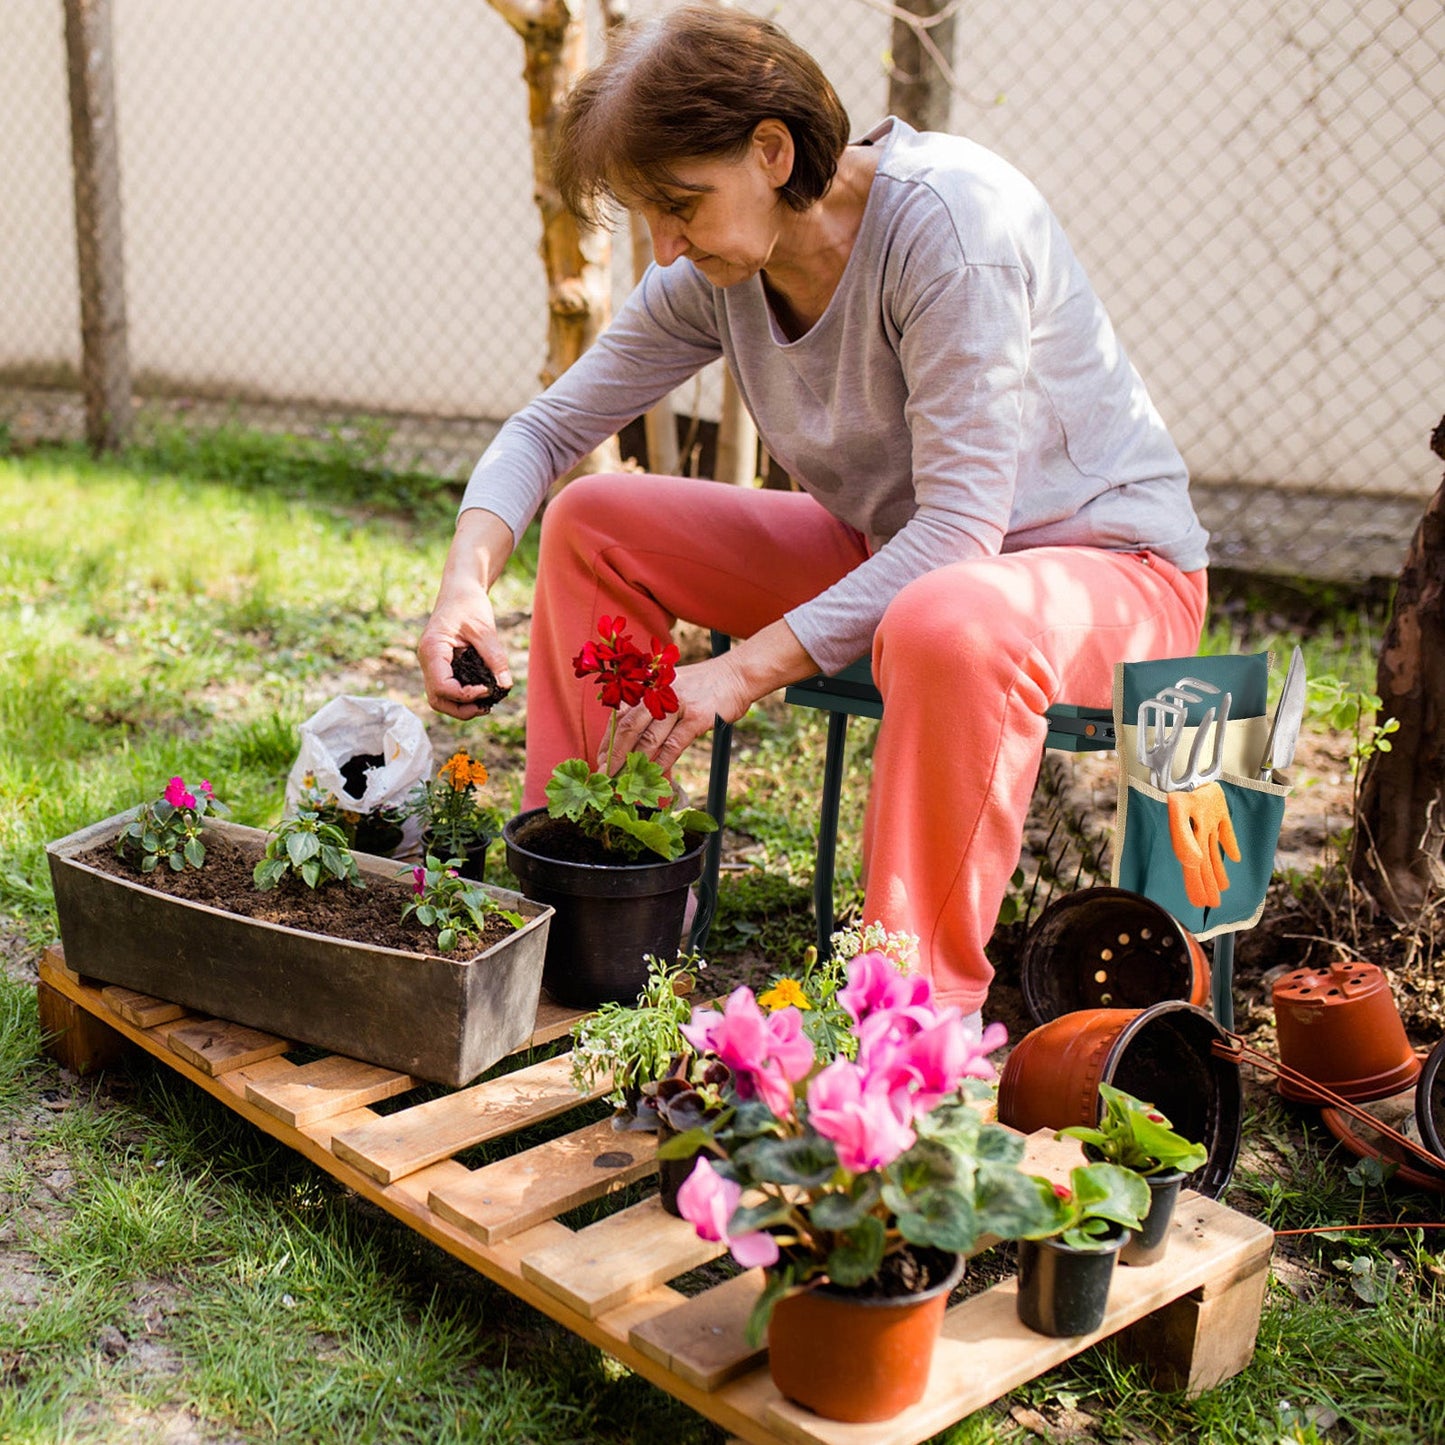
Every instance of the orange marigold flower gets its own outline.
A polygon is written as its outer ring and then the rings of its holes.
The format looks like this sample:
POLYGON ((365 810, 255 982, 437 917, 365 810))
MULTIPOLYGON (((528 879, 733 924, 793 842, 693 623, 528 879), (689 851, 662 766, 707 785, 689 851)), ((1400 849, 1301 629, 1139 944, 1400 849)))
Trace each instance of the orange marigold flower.
POLYGON ((459 750, 444 763, 439 771, 439 775, 447 778, 455 791, 464 791, 470 786, 484 784, 487 778, 486 766, 473 761, 465 750, 459 750))

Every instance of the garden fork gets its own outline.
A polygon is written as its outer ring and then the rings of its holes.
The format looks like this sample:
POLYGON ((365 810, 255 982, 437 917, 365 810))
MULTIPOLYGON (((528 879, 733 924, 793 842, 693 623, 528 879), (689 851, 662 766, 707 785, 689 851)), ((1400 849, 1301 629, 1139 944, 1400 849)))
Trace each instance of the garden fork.
POLYGON ((1149 768, 1153 785, 1163 791, 1190 791, 1219 777, 1222 771, 1224 734, 1232 698, 1230 693, 1224 693, 1219 707, 1211 707, 1202 720, 1190 749, 1183 775, 1175 778, 1174 762, 1188 720, 1188 704, 1203 702, 1208 695, 1220 693, 1217 687, 1200 679, 1185 677, 1139 704, 1137 745, 1139 761, 1149 768), (1215 728, 1211 761, 1202 768, 1200 764, 1211 727, 1215 728))

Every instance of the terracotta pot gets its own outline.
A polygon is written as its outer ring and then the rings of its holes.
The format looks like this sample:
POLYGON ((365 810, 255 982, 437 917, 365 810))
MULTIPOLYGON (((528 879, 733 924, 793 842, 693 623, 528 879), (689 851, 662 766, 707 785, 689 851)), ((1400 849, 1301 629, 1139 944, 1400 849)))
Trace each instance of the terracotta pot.
POLYGON ((1239 1149, 1242 1119, 1242 1089, 1237 1063, 1214 1055, 1213 1046, 1228 1035, 1205 1010, 1177 1000, 1144 1009, 1097 1009, 1077 1011, 1048 1022, 1023 1037, 1010 1054, 1000 1076, 997 1113, 1001 1122, 1023 1132, 1097 1124, 1100 1116, 1099 1082, 1107 1082, 1153 1104, 1171 1119, 1174 1129, 1207 1148, 1205 1165, 1186 1178, 1185 1186, 1216 1198, 1230 1180, 1239 1149))
POLYGON ((523 812, 505 823, 503 831, 508 866, 521 883, 525 895, 554 909, 542 982, 554 1000, 565 1005, 590 1008, 607 1001, 634 1003, 646 983, 648 954, 670 960, 676 958, 682 934, 688 891, 702 871, 706 838, 701 838, 680 858, 616 864, 581 863, 547 856, 528 845, 528 824, 547 817, 545 808, 523 812))
POLYGON ((1099 886, 1074 892, 1048 906, 1028 934, 1021 962, 1021 983, 1025 1002, 1035 1022, 1042 1024, 1067 1013, 1087 1008, 1145 1008, 1164 1001, 1181 1000, 1201 1007, 1209 1002, 1211 976, 1208 958, 1197 940, 1165 910, 1142 895, 1123 889, 1099 886))
MULTIPOLYGON (((1280 1063, 1354 1103, 1381 1098, 1409 1089, 1420 1073, 1420 1062, 1409 1043, 1384 975, 1376 965, 1342 960, 1323 970, 1301 967, 1277 979, 1272 990, 1280 1063)), ((1280 1077, 1277 1087, 1283 1097, 1300 1101, 1319 1101, 1307 1085, 1280 1077)))
POLYGON ((770 1373, 784 1396, 828 1419, 856 1422, 887 1420, 921 1399, 926 1391, 932 1358, 950 1292, 963 1274, 963 1257, 923 1251, 948 1272, 938 1283, 919 1293, 894 1297, 868 1297, 827 1285, 806 1288, 777 1302, 768 1330, 770 1373))
POLYGON ((1445 1163, 1445 1038, 1434 1046, 1424 1065, 1416 1084, 1415 1113, 1422 1144, 1445 1163))
POLYGON ((1148 1267, 1162 1259, 1167 1249, 1170 1231, 1180 1192, 1186 1177, 1183 1170, 1175 1170, 1144 1177, 1150 1192, 1150 1205, 1140 1230, 1129 1232, 1120 1255, 1120 1263, 1134 1267, 1148 1267))
POLYGON ((1108 1293, 1116 1263, 1128 1236, 1121 1226, 1092 1248, 1075 1248, 1055 1238, 1018 1241, 1018 1317, 1030 1330, 1053 1337, 1070 1337, 1090 1334, 1102 1325, 1107 1309, 1108 1293))

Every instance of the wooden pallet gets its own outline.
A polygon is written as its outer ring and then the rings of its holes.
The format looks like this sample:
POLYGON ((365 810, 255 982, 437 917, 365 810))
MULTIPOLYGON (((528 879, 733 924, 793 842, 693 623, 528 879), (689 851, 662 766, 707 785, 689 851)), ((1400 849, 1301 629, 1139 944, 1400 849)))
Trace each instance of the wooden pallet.
MULTIPOLYGON (((40 962, 40 1013, 56 1058, 81 1073, 100 1067, 138 1046, 464 1262, 722 1426, 736 1439, 766 1445, 831 1441, 833 1445, 914 1445, 1108 1336, 1119 1335, 1128 1353, 1148 1364, 1161 1387, 1202 1392, 1243 1369, 1253 1355, 1273 1236, 1266 1226, 1204 1197, 1184 1195, 1165 1260, 1152 1268, 1117 1270, 1106 1321, 1095 1335, 1059 1340, 1032 1333, 1017 1321, 1012 1277, 954 1306, 946 1318, 925 1400, 891 1421, 867 1426, 831 1423, 785 1401, 773 1387, 762 1351, 747 1348, 742 1329, 761 1282, 754 1270, 688 1298, 668 1283, 721 1253, 661 1210, 655 1194, 579 1230, 566 1227, 557 1216, 652 1173, 654 1142, 649 1134, 617 1134, 603 1120, 473 1169, 455 1157, 470 1146, 564 1114, 584 1101, 572 1088, 565 1056, 381 1115, 369 1106, 415 1088, 408 1076, 335 1055, 297 1064, 289 1042, 221 1021, 196 1018, 173 1004, 78 977, 54 948, 40 962)), ((1041 1132, 1027 1142, 1033 1171, 1063 1178, 1078 1153, 1041 1132)), ((577 1013, 545 1006, 532 1043, 565 1034, 577 1013)))

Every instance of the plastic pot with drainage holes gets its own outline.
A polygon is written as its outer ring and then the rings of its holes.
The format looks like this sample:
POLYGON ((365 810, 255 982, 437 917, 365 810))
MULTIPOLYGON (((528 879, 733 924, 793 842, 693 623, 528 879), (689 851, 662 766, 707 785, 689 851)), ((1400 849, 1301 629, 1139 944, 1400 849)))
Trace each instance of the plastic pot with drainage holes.
POLYGON ((1035 1022, 1042 1024, 1069 1012, 1095 1008, 1145 1008, 1173 999, 1204 1007, 1210 998, 1210 966, 1202 946, 1165 910, 1141 894, 1109 886, 1080 890, 1049 905, 1027 935, 1021 962, 1021 986, 1026 1005, 1035 1022))
POLYGON ((1085 1009, 1060 1016, 1026 1034, 1012 1050, 999 1077, 998 1120, 1024 1133, 1077 1125, 1096 1125, 1100 1116, 1099 1082, 1107 1082, 1158 1107, 1181 1135, 1205 1145, 1206 1162, 1185 1179, 1185 1187, 1216 1198, 1229 1182, 1239 1150, 1242 1124, 1242 1086, 1237 1061, 1215 1054, 1214 1044, 1226 1042, 1228 1035, 1206 1011, 1187 1003, 1171 1000, 1146 1009, 1085 1009))
MULTIPOLYGON (((1280 1063, 1343 1098, 1356 1102, 1382 1098, 1408 1089, 1420 1074, 1420 1061, 1411 1046, 1384 975, 1376 965, 1342 959, 1323 969, 1306 967, 1293 970, 1276 980, 1272 989, 1280 1063)), ((1302 1102, 1321 1102, 1306 1084, 1280 1076, 1278 1090, 1282 1097, 1302 1102)))

